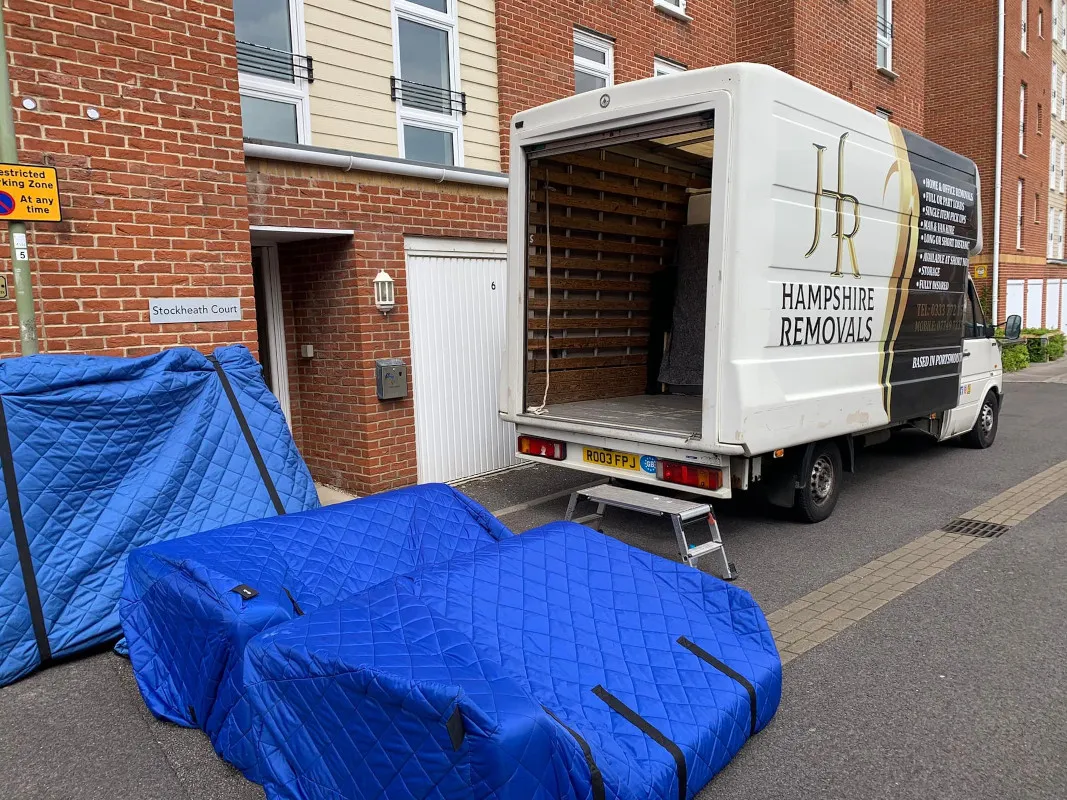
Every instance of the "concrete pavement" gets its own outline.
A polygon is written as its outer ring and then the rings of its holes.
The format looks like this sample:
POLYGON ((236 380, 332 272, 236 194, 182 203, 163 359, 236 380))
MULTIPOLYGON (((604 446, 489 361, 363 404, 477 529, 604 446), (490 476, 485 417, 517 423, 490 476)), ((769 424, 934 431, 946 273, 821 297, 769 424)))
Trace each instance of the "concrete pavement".
MULTIPOLYGON (((1067 591, 1067 501, 1061 497, 1005 534, 790 662, 785 668, 783 703, 777 717, 701 795, 701 800, 722 796, 778 798, 1061 798, 1067 796, 1065 688, 1067 684, 1067 591)), ((997 444, 987 452, 934 444, 909 434, 860 455, 859 473, 849 476, 836 515, 819 526, 802 526, 738 502, 717 506, 729 554, 741 570, 740 581, 770 613, 914 540, 1067 457, 1067 389, 1062 384, 1019 382, 1010 385, 997 444)), ((154 720, 144 708, 126 661, 108 653, 49 670, 0 691, 0 796, 31 800, 61 798, 260 798, 262 791, 215 757, 204 735, 154 720)), ((566 488, 590 482, 589 476, 546 467, 518 469, 464 485, 462 489, 494 510, 512 510, 503 521, 519 531, 563 516, 566 488)), ((605 531, 666 557, 675 557, 673 537, 661 521, 609 512, 605 531)))

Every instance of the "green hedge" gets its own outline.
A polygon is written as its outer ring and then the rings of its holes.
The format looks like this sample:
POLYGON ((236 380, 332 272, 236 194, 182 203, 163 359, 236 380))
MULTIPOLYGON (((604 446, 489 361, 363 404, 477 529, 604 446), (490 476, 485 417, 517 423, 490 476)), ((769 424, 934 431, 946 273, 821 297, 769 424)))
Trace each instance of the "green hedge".
POLYGON ((1023 330, 1023 335, 1038 336, 1048 336, 1046 355, 1046 343, 1040 339, 1031 339, 1027 341, 1030 362, 1042 362, 1047 360, 1052 361, 1063 357, 1065 350, 1065 336, 1061 331, 1043 328, 1028 328, 1023 330))
POLYGON ((1003 361, 1003 370, 1006 372, 1016 372, 1027 368, 1030 363, 1030 355, 1028 346, 1024 344, 1004 346, 1002 355, 1003 361))

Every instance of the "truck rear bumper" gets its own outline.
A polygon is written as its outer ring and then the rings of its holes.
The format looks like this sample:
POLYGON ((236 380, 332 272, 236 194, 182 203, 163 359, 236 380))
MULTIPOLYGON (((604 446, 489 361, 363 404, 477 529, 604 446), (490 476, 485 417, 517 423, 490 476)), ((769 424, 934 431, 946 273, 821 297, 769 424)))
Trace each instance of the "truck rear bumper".
POLYGON ((620 438, 561 432, 549 426, 521 424, 517 424, 517 436, 530 436, 565 443, 564 457, 559 460, 517 452, 518 457, 526 461, 549 464, 607 477, 689 492, 719 499, 726 499, 732 497, 730 460, 729 456, 703 452, 681 447, 672 447, 644 442, 639 443, 620 438), (706 467, 721 474, 720 488, 711 489, 662 480, 658 475, 659 462, 670 462, 699 468, 706 467))

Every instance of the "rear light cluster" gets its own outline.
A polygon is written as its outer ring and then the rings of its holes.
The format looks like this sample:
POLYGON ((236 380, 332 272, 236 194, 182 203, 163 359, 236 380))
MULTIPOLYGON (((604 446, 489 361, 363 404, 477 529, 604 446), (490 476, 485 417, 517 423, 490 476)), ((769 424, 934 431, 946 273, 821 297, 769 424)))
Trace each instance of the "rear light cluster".
POLYGON ((536 456, 561 461, 566 459, 566 443, 542 438, 522 435, 518 439, 518 452, 523 455, 536 456))
POLYGON ((722 473, 720 469, 709 467, 662 460, 657 462, 657 477, 662 481, 709 490, 719 490, 722 485, 722 473))

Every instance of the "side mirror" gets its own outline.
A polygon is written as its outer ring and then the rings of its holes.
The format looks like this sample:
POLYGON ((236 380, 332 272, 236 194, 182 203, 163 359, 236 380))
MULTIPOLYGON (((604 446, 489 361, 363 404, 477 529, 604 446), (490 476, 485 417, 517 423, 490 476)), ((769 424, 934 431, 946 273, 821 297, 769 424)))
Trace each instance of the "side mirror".
POLYGON ((1022 324, 1022 319, 1020 315, 1014 314, 1007 318, 1004 325, 1005 333, 1005 338, 1009 340, 1018 340, 1021 334, 1022 324))

